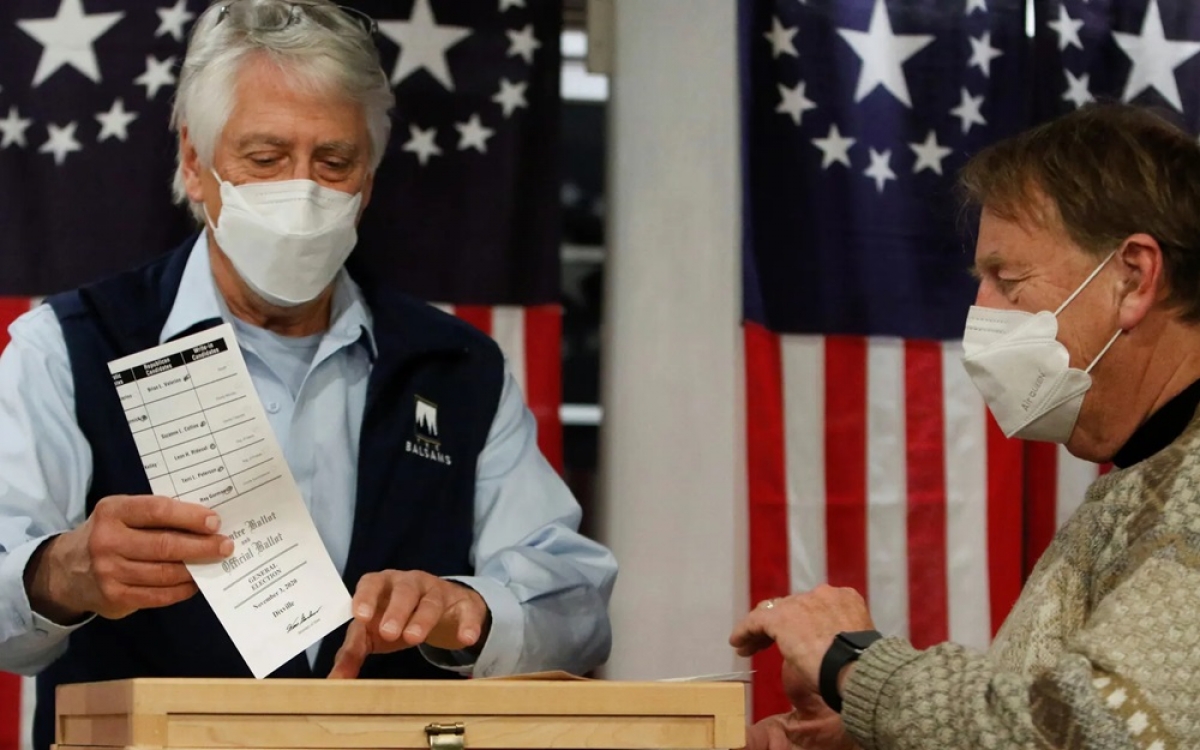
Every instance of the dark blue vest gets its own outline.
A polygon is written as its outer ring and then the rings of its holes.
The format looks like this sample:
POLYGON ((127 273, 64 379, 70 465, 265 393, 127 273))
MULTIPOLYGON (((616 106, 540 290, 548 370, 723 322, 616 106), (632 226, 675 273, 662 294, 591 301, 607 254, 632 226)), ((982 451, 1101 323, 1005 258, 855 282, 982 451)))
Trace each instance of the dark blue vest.
MULTIPOLYGON (((418 301, 360 282, 373 316, 378 355, 372 369, 361 433, 357 492, 351 542, 344 580, 351 593, 362 574, 388 569, 423 570, 438 575, 470 575, 476 464, 495 415, 503 383, 503 357, 493 341, 470 326, 418 301), (440 451, 452 459, 449 465, 405 449, 409 441, 416 443, 416 398, 437 404, 440 451)), ((113 494, 149 494, 149 486, 108 370, 106 362, 156 345, 176 295, 193 241, 147 266, 48 300, 61 323, 73 371, 77 420, 93 451, 94 469, 87 504, 89 514, 100 499, 113 494)), ((202 596, 170 607, 141 611, 119 621, 97 619, 72 634, 67 652, 38 677, 34 750, 47 750, 53 741, 54 687, 59 684, 142 677, 250 677, 250 672, 202 596)), ((415 649, 368 658, 360 676, 364 678, 446 678, 454 674, 429 665, 415 649)), ((345 632, 345 626, 324 639, 313 670, 302 653, 271 676, 308 677, 327 675, 345 632)), ((220 322, 211 320, 188 333, 220 322)))

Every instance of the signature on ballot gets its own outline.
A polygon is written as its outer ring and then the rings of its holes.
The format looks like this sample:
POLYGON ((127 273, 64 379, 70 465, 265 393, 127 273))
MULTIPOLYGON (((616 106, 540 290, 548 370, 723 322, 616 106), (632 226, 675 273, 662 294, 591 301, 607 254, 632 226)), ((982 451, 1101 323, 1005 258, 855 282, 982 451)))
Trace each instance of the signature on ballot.
POLYGON ((316 610, 312 610, 305 614, 301 615, 298 619, 287 625, 286 632, 291 632, 305 622, 313 618, 320 612, 321 608, 319 606, 316 610))

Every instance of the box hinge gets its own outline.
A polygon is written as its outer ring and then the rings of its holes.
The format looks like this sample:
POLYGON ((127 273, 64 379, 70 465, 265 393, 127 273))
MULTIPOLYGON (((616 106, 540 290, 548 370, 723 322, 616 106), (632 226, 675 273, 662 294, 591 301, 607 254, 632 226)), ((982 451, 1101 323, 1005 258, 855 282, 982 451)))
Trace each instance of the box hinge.
POLYGON ((425 728, 430 750, 463 750, 465 743, 465 727, 463 722, 452 724, 430 724, 425 728))

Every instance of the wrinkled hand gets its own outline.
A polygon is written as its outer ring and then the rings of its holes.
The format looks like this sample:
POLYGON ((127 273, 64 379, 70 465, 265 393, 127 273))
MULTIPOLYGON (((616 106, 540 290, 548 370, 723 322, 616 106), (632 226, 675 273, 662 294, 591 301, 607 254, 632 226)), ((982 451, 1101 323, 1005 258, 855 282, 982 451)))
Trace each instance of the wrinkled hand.
POLYGON ((802 746, 792 742, 787 730, 787 722, 791 715, 786 713, 772 716, 763 719, 747 728, 745 750, 793 750, 802 746))
POLYGON ((353 600, 353 619, 329 677, 336 679, 351 679, 357 676, 367 655, 394 652, 424 643, 437 648, 452 650, 466 649, 486 640, 485 627, 488 609, 482 597, 471 588, 419 571, 388 571, 365 575, 360 579, 353 600))
POLYGON ((785 693, 793 707, 791 712, 769 717, 748 728, 748 750, 858 750, 858 745, 845 729, 840 715, 831 710, 817 693, 812 692, 801 675, 785 661, 782 670, 782 681, 785 693))
POLYGON ((838 633, 874 629, 865 601, 855 590, 822 585, 812 591, 774 600, 772 608, 760 605, 750 612, 733 631, 729 641, 741 656, 749 656, 776 643, 784 659, 795 671, 793 678, 797 690, 817 694, 819 670, 822 659, 838 633))
POLYGON ((794 708, 789 726, 789 736, 803 748, 838 750, 850 750, 859 747, 845 729, 841 716, 830 708, 818 694, 810 690, 806 679, 785 660, 782 670, 782 681, 785 692, 794 708))
POLYGON ((858 750, 859 746, 846 732, 839 716, 823 704, 818 697, 817 701, 823 709, 823 714, 816 716, 807 716, 799 709, 791 712, 768 717, 748 728, 746 750, 858 750))
POLYGON ((823 700, 819 698, 819 693, 813 691, 805 678, 788 662, 784 661, 782 665, 781 676, 784 692, 792 706, 802 710, 813 703, 814 699, 819 706, 825 706, 823 700))
POLYGON ((114 620, 142 609, 164 607, 191 598, 198 590, 184 563, 213 562, 224 558, 233 552, 233 541, 216 533, 220 526, 219 515, 203 506, 158 496, 110 496, 99 501, 89 518, 78 528, 60 535, 41 546, 25 569, 25 583, 33 610, 62 625, 80 620, 90 612, 114 620))

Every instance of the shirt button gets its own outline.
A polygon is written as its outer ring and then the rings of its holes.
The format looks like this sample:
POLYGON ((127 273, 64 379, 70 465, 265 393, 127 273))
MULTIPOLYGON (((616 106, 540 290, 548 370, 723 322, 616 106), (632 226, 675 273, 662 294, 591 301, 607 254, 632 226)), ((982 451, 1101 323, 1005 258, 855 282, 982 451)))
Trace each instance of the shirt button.
POLYGON ((266 408, 270 413, 274 414, 279 412, 280 406, 278 402, 272 401, 266 404, 266 408))

